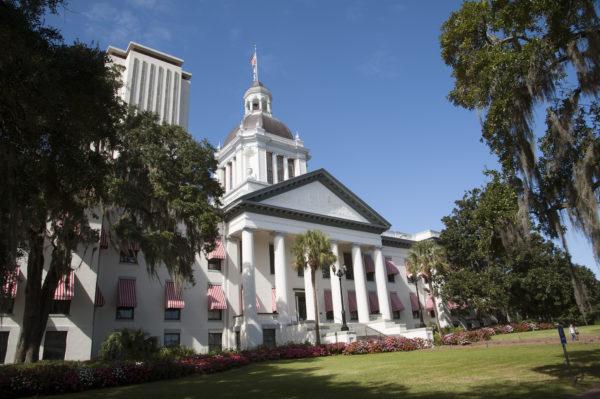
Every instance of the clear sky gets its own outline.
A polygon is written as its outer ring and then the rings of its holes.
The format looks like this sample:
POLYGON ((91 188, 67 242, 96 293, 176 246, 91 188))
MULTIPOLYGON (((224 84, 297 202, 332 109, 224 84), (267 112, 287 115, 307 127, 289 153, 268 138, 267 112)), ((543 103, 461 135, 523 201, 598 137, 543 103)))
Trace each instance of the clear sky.
MULTIPOLYGON (((462 1, 440 0, 405 1, 401 0, 323 0, 259 1, 107 0, 103 1, 73 1, 56 16, 48 16, 47 23, 60 29, 68 43, 76 39, 88 44, 93 42, 104 50, 110 45, 125 49, 131 40, 185 60, 183 69, 192 74, 192 83, 189 130, 198 140, 205 137, 214 145, 221 143, 243 116, 243 93, 252 83, 251 59, 254 44, 258 46, 259 78, 273 95, 272 114, 287 125, 294 134, 298 132, 310 152, 309 170, 326 169, 391 223, 393 230, 414 233, 429 229, 442 230, 441 218, 451 213, 455 203, 466 191, 485 183, 483 168, 498 168, 497 160, 480 141, 481 129, 477 113, 455 107, 445 98, 453 84, 451 71, 441 60, 438 38, 442 24, 462 1)), ((575 262, 589 266, 598 276, 600 269, 593 260, 591 248, 585 239, 573 237, 570 244, 575 262)))

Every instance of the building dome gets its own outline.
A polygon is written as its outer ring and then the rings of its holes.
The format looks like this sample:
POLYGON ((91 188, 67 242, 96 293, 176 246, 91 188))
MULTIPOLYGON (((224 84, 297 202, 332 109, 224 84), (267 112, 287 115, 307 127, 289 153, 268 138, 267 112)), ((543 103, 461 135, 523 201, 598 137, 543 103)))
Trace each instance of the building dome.
POLYGON ((255 81, 250 88, 247 89, 244 95, 244 104, 245 114, 242 122, 231 131, 224 142, 225 146, 234 139, 241 128, 244 130, 262 129, 266 132, 282 138, 294 139, 288 127, 283 123, 272 116, 271 107, 272 96, 268 88, 264 87, 261 82, 255 81))
POLYGON ((254 129, 261 126, 266 132, 287 139, 293 139, 292 133, 284 123, 275 118, 264 113, 247 114, 239 126, 238 124, 228 135, 224 144, 225 146, 235 138, 241 126, 246 130, 254 129))

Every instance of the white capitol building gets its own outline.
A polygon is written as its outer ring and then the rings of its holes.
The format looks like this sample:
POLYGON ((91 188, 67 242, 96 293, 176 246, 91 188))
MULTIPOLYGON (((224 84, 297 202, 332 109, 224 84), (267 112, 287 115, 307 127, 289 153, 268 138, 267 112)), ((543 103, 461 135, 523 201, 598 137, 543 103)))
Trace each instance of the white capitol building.
MULTIPOLYGON (((411 234, 393 232, 386 220, 324 169, 308 171, 309 150, 298 136, 294 137, 286 125, 273 116, 271 92, 256 80, 243 96, 244 113, 242 121, 233 128, 215 154, 219 167, 216 176, 226 190, 222 200, 225 217, 218 246, 210 255, 198 254, 194 268, 196 285, 185 289, 177 296, 166 270, 159 271, 159 279, 148 276, 143 254, 133 245, 127 253, 120 253, 109 245, 106 227, 99 218, 91 226, 103 231, 100 241, 92 249, 82 250, 73 257, 74 278, 58 287, 39 358, 63 358, 69 360, 85 360, 97 355, 103 340, 113 331, 140 328, 157 337, 164 346, 179 344, 193 347, 200 352, 218 349, 243 349, 265 344, 314 341, 314 319, 319 318, 323 340, 331 339, 341 328, 343 306, 349 327, 359 335, 431 336, 431 330, 420 327, 415 284, 407 278, 405 263, 412 243, 437 236, 433 231, 411 234), (349 271, 341 280, 328 269, 316 276, 319 315, 314 314, 313 298, 309 272, 300 275, 291 268, 292 258, 290 251, 296 236, 309 230, 319 229, 332 239, 333 253, 339 257, 334 267, 345 265, 349 271)), ((191 74, 182 70, 183 60, 131 42, 126 50, 109 47, 108 53, 114 62, 124 66, 121 98, 140 109, 158 112, 161 121, 187 127, 191 74)), ((22 322, 26 261, 20 264, 19 281, 0 319, 0 361, 12 362, 22 322)), ((420 282, 419 295, 425 323, 433 322, 433 303, 420 282)), ((437 301, 443 326, 452 323, 447 307, 437 301)))

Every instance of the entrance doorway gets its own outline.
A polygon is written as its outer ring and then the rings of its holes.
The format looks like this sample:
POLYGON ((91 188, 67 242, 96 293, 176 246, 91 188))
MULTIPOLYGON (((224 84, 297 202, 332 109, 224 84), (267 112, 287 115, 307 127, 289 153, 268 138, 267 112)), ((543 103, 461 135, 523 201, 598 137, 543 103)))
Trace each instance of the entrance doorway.
POLYGON ((305 321, 307 317, 306 308, 306 303, 305 292, 303 291, 295 291, 296 316, 299 322, 300 321, 305 321))

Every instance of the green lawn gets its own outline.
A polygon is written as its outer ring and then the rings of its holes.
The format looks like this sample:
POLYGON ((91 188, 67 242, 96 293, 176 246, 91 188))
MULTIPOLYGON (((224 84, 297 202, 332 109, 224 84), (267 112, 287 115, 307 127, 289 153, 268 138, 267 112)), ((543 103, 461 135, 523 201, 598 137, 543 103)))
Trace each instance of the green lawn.
MULTIPOLYGON (((492 336, 492 340, 511 340, 524 339, 535 338, 550 337, 554 336, 558 338, 558 333, 556 328, 551 330, 542 330, 526 332, 497 335, 492 336)), ((590 334, 600 334, 600 325, 592 325, 590 326, 585 326, 577 327, 581 335, 590 334)), ((567 326, 565 329, 565 333, 569 342, 570 342, 571 338, 567 326)))
POLYGON ((484 398, 489 399, 512 398, 564 398, 600 383, 600 345, 578 345, 568 349, 570 358, 575 367, 578 382, 576 388, 572 388, 561 345, 532 346, 454 349, 352 356, 341 356, 261 363, 217 374, 132 386, 91 391, 78 394, 52 396, 52 398, 138 398, 142 399, 161 398, 173 399, 212 398, 331 398, 381 398, 484 398))

